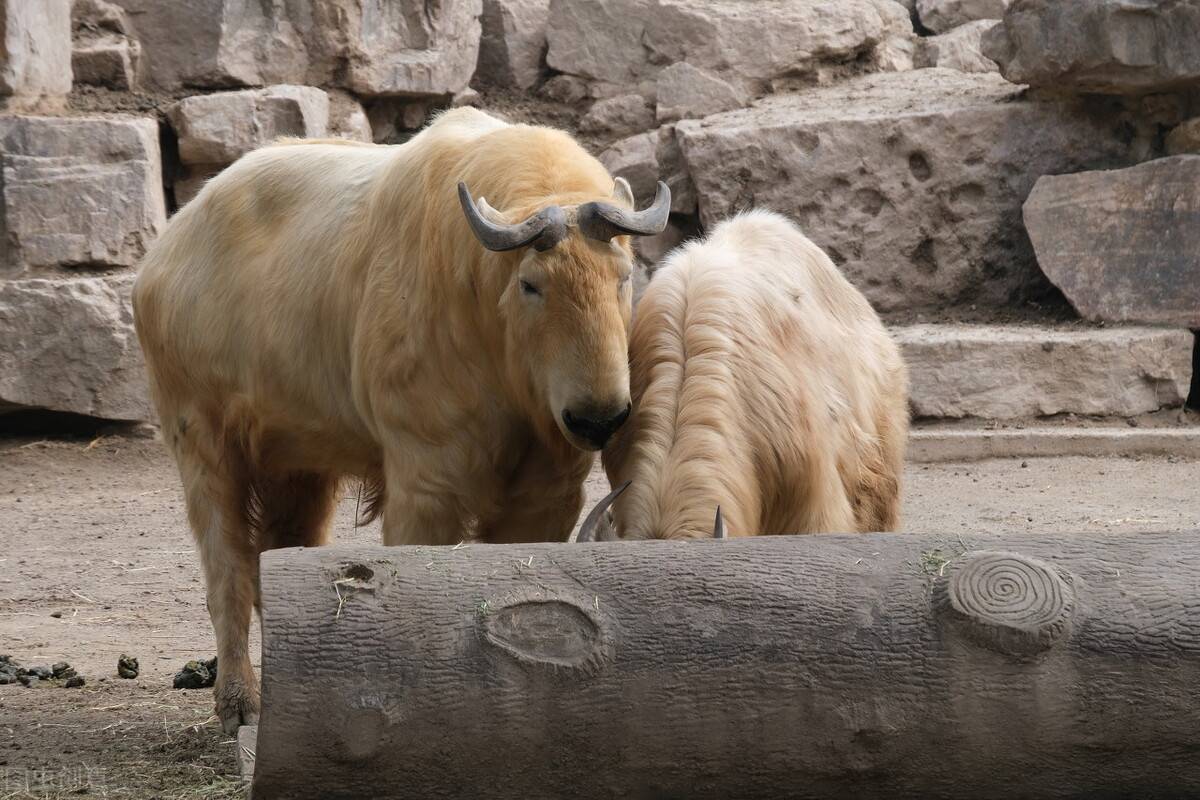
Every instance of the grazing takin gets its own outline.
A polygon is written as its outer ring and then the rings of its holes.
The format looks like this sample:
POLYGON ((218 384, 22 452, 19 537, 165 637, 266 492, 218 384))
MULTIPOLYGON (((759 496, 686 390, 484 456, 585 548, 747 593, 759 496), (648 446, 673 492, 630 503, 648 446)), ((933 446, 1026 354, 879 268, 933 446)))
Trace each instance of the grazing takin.
POLYGON ((665 227, 671 197, 662 183, 651 208, 635 213, 631 193, 566 134, 551 129, 505 123, 471 108, 447 112, 404 146, 379 146, 334 142, 288 142, 250 153, 218 176, 175 217, 144 259, 134 292, 136 322, 165 439, 182 475, 188 517, 201 554, 220 661, 215 704, 226 731, 255 720, 260 698, 246 648, 251 611, 258 599, 257 555, 268 548, 323 544, 342 477, 359 475, 367 485, 366 519, 381 514, 385 544, 454 544, 470 532, 487 542, 567 538, 583 502, 582 485, 595 454, 629 414, 627 338, 631 309, 631 236, 657 233, 665 227))
MULTIPOLYGON (((827 256, 784 217, 766 211, 752 211, 720 224, 707 239, 677 250, 656 273, 639 304, 630 342, 632 416, 602 455, 610 483, 623 486, 597 507, 611 506, 613 528, 620 538, 699 538, 762 534, 886 531, 898 526, 902 464, 908 425, 906 369, 896 347, 867 301, 840 273, 827 256)), ((594 536, 597 511, 579 533, 584 541, 594 536)))

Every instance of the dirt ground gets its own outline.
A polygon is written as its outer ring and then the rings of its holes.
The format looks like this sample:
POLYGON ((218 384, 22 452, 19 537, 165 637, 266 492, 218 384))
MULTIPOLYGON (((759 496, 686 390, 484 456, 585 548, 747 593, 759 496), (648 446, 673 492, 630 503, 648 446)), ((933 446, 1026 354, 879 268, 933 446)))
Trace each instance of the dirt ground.
MULTIPOLYGON (((238 797, 243 790, 234 773, 234 745, 212 718, 210 690, 172 690, 171 678, 185 661, 214 653, 198 561, 184 523, 181 496, 172 466, 159 443, 147 438, 107 437, 98 439, 0 439, 0 652, 28 666, 68 661, 88 680, 83 688, 0 686, 0 798, 49 797, 238 797), (142 675, 135 680, 118 679, 115 665, 122 652, 139 657, 142 675)), ((1063 458, 912 465, 907 473, 905 529, 965 533, 973 531, 1070 531, 1079 536, 1116 531, 1182 530, 1200 528, 1200 463, 1168 459, 1107 459, 1063 458)), ((354 498, 349 492, 336 518, 335 537, 340 541, 377 541, 377 530, 352 528, 354 498)), ((594 500, 603 492, 603 478, 596 474, 590 487, 594 500)))

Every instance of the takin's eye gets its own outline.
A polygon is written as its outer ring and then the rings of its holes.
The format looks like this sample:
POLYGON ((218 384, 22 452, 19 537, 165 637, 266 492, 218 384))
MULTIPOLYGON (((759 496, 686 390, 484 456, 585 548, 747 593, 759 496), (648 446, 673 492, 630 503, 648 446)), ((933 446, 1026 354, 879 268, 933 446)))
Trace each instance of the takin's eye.
POLYGON ((540 296, 541 292, 540 289, 528 281, 522 279, 520 282, 520 286, 522 293, 526 296, 540 296))

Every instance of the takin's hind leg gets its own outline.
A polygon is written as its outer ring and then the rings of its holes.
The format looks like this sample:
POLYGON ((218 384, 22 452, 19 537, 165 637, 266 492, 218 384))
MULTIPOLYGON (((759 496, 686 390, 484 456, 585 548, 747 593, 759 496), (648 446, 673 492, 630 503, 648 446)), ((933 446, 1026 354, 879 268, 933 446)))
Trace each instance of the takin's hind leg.
POLYGON ((228 444, 223 453, 199 452, 202 443, 221 440, 197 421, 192 424, 186 441, 175 440, 174 449, 183 484, 189 521, 196 539, 206 579, 207 604, 217 644, 218 674, 215 686, 216 712, 226 733, 235 733, 239 725, 257 723, 259 707, 259 689, 249 656, 249 628, 258 585, 257 553, 247 516, 250 476, 240 449, 228 444))

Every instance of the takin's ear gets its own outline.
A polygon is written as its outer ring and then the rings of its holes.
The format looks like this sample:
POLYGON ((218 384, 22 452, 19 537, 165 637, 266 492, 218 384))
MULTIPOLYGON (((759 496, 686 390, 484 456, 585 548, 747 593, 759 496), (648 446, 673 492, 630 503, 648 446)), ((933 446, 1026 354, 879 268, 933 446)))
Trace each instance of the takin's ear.
POLYGON ((635 199, 630 185, 623 177, 616 177, 614 181, 613 199, 620 204, 630 207, 631 209, 635 207, 635 199))

